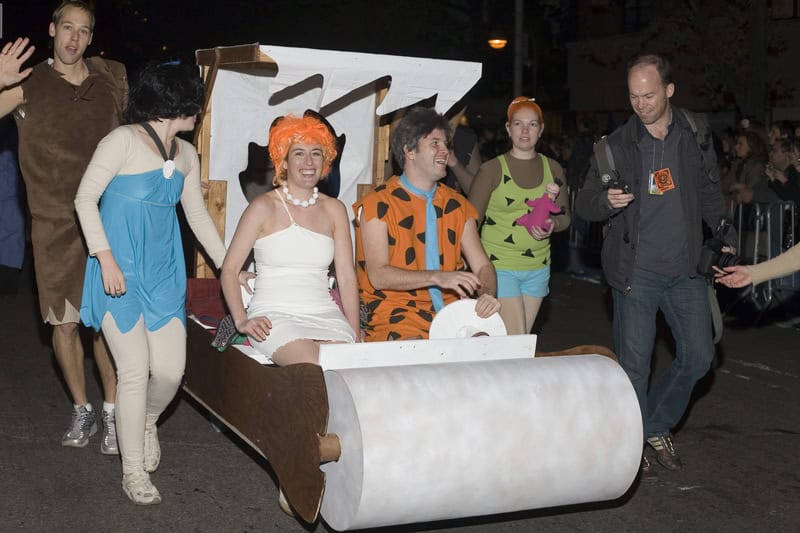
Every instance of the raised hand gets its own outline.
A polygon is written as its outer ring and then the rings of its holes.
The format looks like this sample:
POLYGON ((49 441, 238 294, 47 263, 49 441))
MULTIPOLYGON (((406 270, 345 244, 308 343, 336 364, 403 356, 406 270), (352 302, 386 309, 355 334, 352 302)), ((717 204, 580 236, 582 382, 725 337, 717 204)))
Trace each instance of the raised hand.
POLYGON ((35 46, 28 46, 29 42, 29 38, 18 38, 13 42, 8 42, 4 45, 0 54, 0 89, 16 84, 20 82, 30 75, 32 67, 21 70, 22 64, 29 59, 35 50, 35 46))

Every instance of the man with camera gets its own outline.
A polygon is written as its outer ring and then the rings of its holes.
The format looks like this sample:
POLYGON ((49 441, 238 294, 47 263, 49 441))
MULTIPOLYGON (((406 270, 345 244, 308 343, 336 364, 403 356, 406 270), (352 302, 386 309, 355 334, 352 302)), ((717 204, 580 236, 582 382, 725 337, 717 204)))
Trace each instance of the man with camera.
MULTIPOLYGON (((703 242, 703 219, 710 228, 717 228, 725 212, 713 150, 704 148, 698 140, 695 116, 669 104, 675 90, 669 62, 658 55, 644 55, 633 59, 628 68, 629 97, 634 113, 627 122, 606 138, 612 172, 601 171, 596 150, 589 173, 576 202, 578 214, 590 221, 607 221, 607 231, 602 250, 602 262, 605 276, 612 290, 614 311, 613 323, 615 350, 622 365, 632 382, 640 404, 646 443, 652 447, 659 463, 669 470, 681 470, 682 462, 673 444, 671 430, 683 416, 696 382, 707 373, 714 355, 713 335, 707 280, 698 270, 703 242), (648 387, 656 330, 656 315, 661 309, 675 339, 676 355, 669 369, 648 387)), ((643 453, 642 468, 644 476, 655 476, 654 467, 643 453)), ((735 232, 729 229, 722 238, 727 245, 735 244, 735 232)))

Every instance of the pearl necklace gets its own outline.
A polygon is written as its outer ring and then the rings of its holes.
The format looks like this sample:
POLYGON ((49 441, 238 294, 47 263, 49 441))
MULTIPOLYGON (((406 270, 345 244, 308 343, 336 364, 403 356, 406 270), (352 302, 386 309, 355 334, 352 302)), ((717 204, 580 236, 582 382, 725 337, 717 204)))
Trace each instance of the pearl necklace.
POLYGON ((282 190, 287 200, 295 206, 306 208, 312 205, 316 204, 317 200, 319 196, 318 187, 314 186, 311 198, 307 200, 300 200, 292 196, 289 192, 287 186, 284 186, 282 190))

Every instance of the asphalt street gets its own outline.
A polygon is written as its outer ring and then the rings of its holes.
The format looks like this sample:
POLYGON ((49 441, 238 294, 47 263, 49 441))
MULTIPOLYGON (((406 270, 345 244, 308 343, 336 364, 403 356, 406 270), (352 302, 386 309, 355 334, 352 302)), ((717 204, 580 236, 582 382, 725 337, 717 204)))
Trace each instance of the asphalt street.
MULTIPOLYGON (((26 266, 17 295, 0 296, 0 403, 6 407, 0 412, 0 531, 63 532, 202 532, 331 531, 323 522, 308 526, 280 512, 277 503, 277 488, 268 464, 230 433, 215 430, 202 409, 181 393, 160 425, 162 463, 152 478, 164 497, 161 506, 135 507, 120 488, 121 473, 119 458, 100 455, 98 433, 84 449, 63 448, 59 440, 70 419, 70 403, 49 347, 49 330, 40 324, 30 268, 26 266)), ((614 501, 387 529, 383 531, 536 532, 620 532, 797 531, 800 527, 800 478, 797 458, 800 441, 800 331, 767 324, 752 326, 746 323, 728 324, 713 369, 697 388, 689 411, 674 436, 685 467, 676 473, 659 468, 657 481, 637 480, 623 497, 614 501)), ((554 350, 585 343, 611 345, 609 289, 554 273, 550 293, 536 326, 541 350, 554 350)), ((667 337, 658 340, 654 368, 659 373, 669 362, 670 342, 667 337)), ((98 407, 102 401, 96 377, 88 376, 89 396, 98 407)))

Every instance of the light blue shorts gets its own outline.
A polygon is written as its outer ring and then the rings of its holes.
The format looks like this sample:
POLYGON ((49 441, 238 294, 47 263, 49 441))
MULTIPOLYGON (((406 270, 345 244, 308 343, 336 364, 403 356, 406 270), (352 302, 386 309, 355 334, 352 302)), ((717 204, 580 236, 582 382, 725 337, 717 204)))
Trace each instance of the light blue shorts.
POLYGON ((513 298, 523 295, 531 297, 543 298, 548 295, 549 289, 550 267, 548 266, 540 269, 520 271, 512 270, 497 270, 497 298, 513 298))

